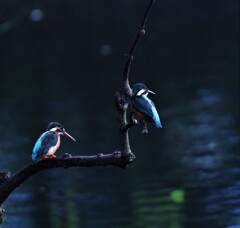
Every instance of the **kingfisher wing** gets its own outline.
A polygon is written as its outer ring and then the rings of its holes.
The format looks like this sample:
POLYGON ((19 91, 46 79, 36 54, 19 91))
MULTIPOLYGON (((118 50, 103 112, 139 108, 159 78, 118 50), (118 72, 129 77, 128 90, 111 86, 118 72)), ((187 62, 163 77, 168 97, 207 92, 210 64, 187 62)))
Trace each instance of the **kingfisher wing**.
POLYGON ((149 98, 145 96, 146 97, 142 97, 133 99, 132 104, 134 108, 138 110, 138 111, 144 115, 147 120, 153 121, 156 127, 161 128, 162 128, 162 125, 157 111, 154 103, 149 98))
POLYGON ((151 108, 151 103, 147 102, 143 97, 134 97, 136 98, 132 99, 132 103, 131 101, 133 107, 147 119, 147 120, 152 117, 151 108))
POLYGON ((32 154, 32 158, 34 161, 37 160, 38 157, 44 155, 48 153, 49 149, 57 143, 57 136, 52 132, 48 131, 44 133, 39 137, 34 146, 32 154))

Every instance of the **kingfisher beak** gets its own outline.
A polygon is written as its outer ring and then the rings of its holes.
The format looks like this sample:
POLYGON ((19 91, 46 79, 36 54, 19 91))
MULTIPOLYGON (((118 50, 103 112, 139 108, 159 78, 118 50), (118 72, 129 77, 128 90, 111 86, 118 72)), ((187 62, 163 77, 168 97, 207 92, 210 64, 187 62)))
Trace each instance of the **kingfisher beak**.
POLYGON ((147 92, 151 93, 155 95, 156 93, 148 89, 147 92))
POLYGON ((74 141, 76 141, 73 137, 64 130, 61 132, 70 139, 74 141))

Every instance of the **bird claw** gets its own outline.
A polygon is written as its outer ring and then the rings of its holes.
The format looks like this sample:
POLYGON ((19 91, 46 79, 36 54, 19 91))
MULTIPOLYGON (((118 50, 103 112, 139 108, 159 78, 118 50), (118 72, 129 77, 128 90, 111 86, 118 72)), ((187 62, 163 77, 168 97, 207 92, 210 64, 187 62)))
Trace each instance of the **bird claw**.
POLYGON ((51 159, 56 158, 56 155, 52 154, 50 155, 43 155, 41 158, 41 160, 51 159))
POLYGON ((55 158, 56 158, 56 155, 53 154, 49 155, 49 157, 50 159, 55 158))
POLYGON ((142 134, 147 134, 148 132, 147 123, 145 122, 143 122, 142 127, 142 134))

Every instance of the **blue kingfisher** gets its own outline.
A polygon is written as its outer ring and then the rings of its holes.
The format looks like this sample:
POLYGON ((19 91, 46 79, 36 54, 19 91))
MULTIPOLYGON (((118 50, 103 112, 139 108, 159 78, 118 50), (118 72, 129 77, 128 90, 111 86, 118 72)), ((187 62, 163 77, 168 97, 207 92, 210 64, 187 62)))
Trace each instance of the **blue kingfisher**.
POLYGON ((153 122, 156 127, 158 128, 162 128, 162 126, 158 113, 154 104, 148 97, 147 98, 148 93, 156 94, 155 93, 147 88, 145 84, 141 83, 138 83, 133 86, 131 101, 130 104, 133 112, 138 119, 144 124, 142 125, 146 125, 147 122, 153 122))
POLYGON ((71 139, 71 140, 76 141, 73 137, 66 132, 64 128, 60 123, 54 122, 50 122, 45 132, 39 137, 34 146, 32 154, 32 161, 36 161, 40 159, 53 158, 57 157, 54 155, 60 145, 60 135, 64 135, 71 139))

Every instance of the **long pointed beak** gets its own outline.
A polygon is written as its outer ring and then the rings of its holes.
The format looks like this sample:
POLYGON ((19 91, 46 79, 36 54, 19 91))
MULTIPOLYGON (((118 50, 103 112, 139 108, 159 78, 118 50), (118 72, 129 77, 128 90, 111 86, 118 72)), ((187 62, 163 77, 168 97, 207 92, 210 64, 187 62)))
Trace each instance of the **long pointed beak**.
POLYGON ((150 93, 154 94, 155 96, 156 93, 148 89, 147 91, 150 93))
POLYGON ((63 134, 69 138, 70 139, 74 141, 76 141, 72 136, 65 131, 63 131, 63 134))

